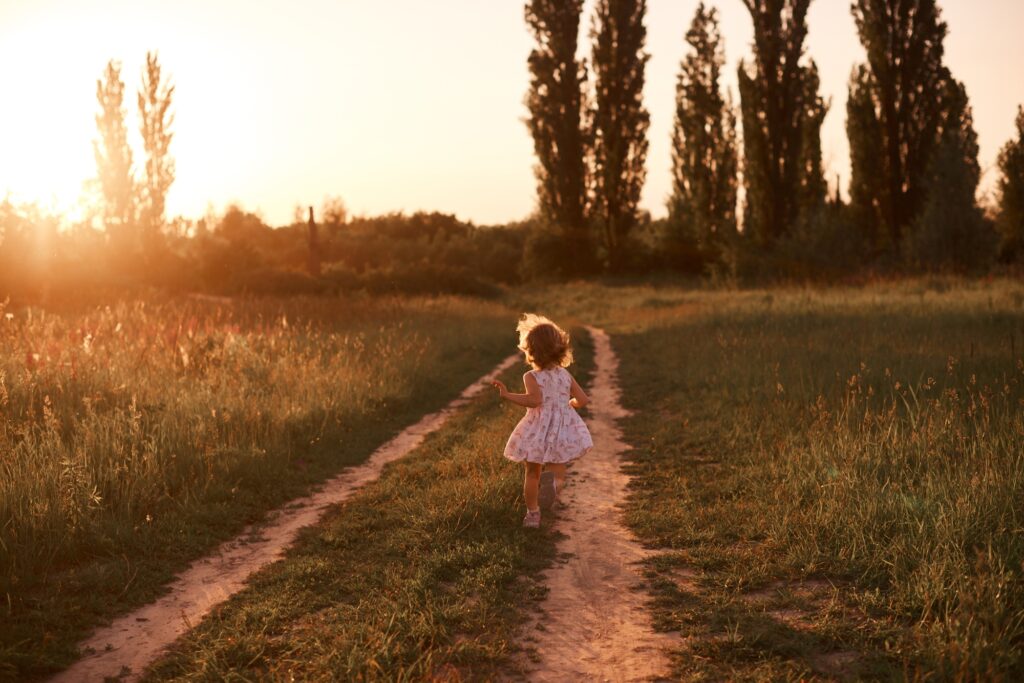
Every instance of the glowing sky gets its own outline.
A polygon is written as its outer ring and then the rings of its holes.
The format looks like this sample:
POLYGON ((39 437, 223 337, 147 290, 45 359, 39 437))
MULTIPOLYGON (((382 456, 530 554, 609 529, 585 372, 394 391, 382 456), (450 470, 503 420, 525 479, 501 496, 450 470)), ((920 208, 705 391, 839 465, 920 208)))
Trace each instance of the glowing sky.
MULTIPOLYGON (((95 83, 109 57, 122 60, 136 159, 140 155, 134 96, 146 50, 156 50, 177 87, 173 149, 178 175, 168 200, 170 214, 196 217, 236 200, 274 225, 289 222, 296 204, 320 204, 325 195, 341 195, 353 213, 373 214, 399 210, 442 210, 484 224, 525 218, 535 204, 532 144, 523 122, 527 55, 532 44, 522 19, 522 0, 163 0, 0 0, 0 194, 68 210, 81 194, 83 181, 95 174, 91 143, 95 135, 95 83)), ((1017 105, 1024 103, 1024 0, 945 0, 941 4, 950 27, 946 57, 955 75, 966 83, 973 104, 987 189, 995 180, 994 159, 1012 132, 1017 105)), ((686 48, 682 38, 698 0, 649 0, 646 104, 652 117, 644 207, 661 216, 669 188, 669 143, 676 71, 686 48)), ((844 191, 850 169, 844 128, 846 83, 853 63, 862 58, 847 0, 816 0, 811 7, 808 52, 820 65, 823 92, 833 100, 823 133, 823 149, 830 177, 841 174, 844 191)), ((750 20, 739 0, 718 0, 728 59, 727 83, 734 88, 736 62, 749 53, 750 20)))

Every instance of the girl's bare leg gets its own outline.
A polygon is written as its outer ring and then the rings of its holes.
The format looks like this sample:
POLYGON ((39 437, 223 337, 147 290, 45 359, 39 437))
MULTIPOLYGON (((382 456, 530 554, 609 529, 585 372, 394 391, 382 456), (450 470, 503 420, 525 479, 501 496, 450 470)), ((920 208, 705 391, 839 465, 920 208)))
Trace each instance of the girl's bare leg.
POLYGON ((535 511, 539 509, 538 498, 539 479, 542 467, 542 464, 538 463, 525 462, 525 472, 523 493, 528 511, 535 511))
POLYGON ((546 469, 553 472, 555 481, 556 491, 559 492, 561 491, 565 481, 567 470, 565 464, 547 464, 546 469))

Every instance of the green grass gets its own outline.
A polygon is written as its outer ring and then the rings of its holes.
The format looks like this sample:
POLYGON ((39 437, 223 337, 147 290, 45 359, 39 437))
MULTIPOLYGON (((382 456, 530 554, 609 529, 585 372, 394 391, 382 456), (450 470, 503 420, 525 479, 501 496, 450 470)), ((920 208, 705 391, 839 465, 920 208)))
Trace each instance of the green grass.
POLYGON ((679 655, 676 674, 685 679, 797 679, 805 676, 887 678, 922 676, 934 680, 1016 679, 1024 675, 1024 509, 1024 310, 1024 287, 1015 282, 958 283, 922 281, 857 289, 706 292, 637 286, 569 288, 565 306, 607 324, 620 357, 625 404, 636 412, 625 423, 636 479, 628 508, 628 522, 644 541, 666 550, 650 567, 658 626, 692 636, 692 646, 679 655), (828 663, 824 654, 857 652, 853 663, 828 663))
MULTIPOLYGON (((520 646, 515 632, 522 616, 545 592, 534 577, 554 556, 554 537, 547 524, 540 532, 522 529, 521 467, 501 457, 502 446, 523 411, 487 392, 408 456, 386 467, 382 476, 306 532, 284 560, 257 574, 246 589, 230 600, 178 643, 173 654, 159 662, 148 674, 147 680, 417 680, 458 675, 467 681, 494 677, 511 651, 520 646)), ((584 383, 592 372, 592 354, 587 338, 576 334, 577 364, 573 370, 584 383)), ((522 367, 507 371, 505 379, 514 385, 522 367)))
POLYGON ((227 305, 191 300, 138 301, 91 309, 47 312, 37 308, 0 311, 0 679, 22 680, 50 673, 75 658, 75 643, 94 626, 117 613, 153 599, 173 573, 261 516, 348 465, 358 463, 400 428, 444 404, 512 349, 514 314, 498 305, 457 299, 357 298, 351 300, 309 299, 240 301, 227 305))
MULTIPOLYGON (((656 626, 690 637, 675 658, 675 676, 687 680, 903 679, 1014 680, 1024 676, 1024 285, 1007 281, 921 280, 853 288, 708 291, 639 284, 576 284, 513 293, 509 306, 606 327, 620 356, 633 484, 626 519, 643 541, 662 550, 646 565, 656 626)), ((174 567, 340 467, 360 460, 400 426, 441 404, 513 348, 513 313, 498 306, 457 302, 299 301, 222 311, 210 304, 172 302, 29 320, 23 310, 1 333, 3 475, 0 484, 0 537, 9 620, 0 622, 1 664, 20 677, 42 674, 70 657, 74 641, 89 624, 156 595, 174 567), (186 327, 199 320, 189 341, 166 342, 173 320, 186 327), (41 354, 44 366, 26 369, 26 351, 41 354), (86 352, 83 331, 94 333, 86 352)), ((151 673, 152 679, 409 679, 499 676, 517 642, 515 627, 544 589, 529 578, 553 559, 553 537, 521 530, 520 471, 499 453, 521 411, 485 396, 310 531, 283 561, 268 568, 183 640, 151 673)), ((578 334, 578 378, 585 383, 593 366, 586 339, 578 334)))

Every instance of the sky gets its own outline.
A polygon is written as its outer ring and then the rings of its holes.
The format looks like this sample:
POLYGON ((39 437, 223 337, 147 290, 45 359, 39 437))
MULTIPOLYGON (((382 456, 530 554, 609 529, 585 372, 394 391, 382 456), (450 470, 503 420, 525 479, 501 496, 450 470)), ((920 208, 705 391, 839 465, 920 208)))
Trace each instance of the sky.
MULTIPOLYGON (((355 216, 436 209, 482 225, 525 219, 536 207, 533 146, 524 122, 531 38, 523 21, 523 0, 155 0, 0 0, 0 197, 37 202, 50 209, 80 216, 84 183, 96 174, 91 144, 95 137, 96 83, 109 59, 120 60, 137 167, 142 157, 134 100, 147 50, 156 52, 175 85, 172 153, 178 174, 168 198, 168 213, 194 219, 237 203, 275 225, 290 223, 297 205, 320 205, 326 197, 340 197, 355 216)), ((948 66, 968 87, 979 137, 983 193, 990 191, 999 175, 994 163, 1000 147, 1013 135, 1017 107, 1024 103, 1024 0, 945 0, 940 3, 950 30, 946 45, 948 66)), ((677 67, 687 48, 683 38, 698 0, 648 0, 648 62, 644 100, 651 116, 648 174, 641 205, 655 216, 663 215, 670 188, 670 143, 677 67)), ((849 180, 849 157, 845 131, 846 86, 852 66, 863 58, 847 0, 814 0, 809 15, 808 55, 818 62, 824 94, 833 104, 822 131, 825 172, 845 190, 849 180)), ((725 85, 735 91, 736 64, 750 53, 751 21, 740 0, 718 0, 727 60, 725 85)), ((583 19, 589 29, 592 0, 588 0, 583 19)))

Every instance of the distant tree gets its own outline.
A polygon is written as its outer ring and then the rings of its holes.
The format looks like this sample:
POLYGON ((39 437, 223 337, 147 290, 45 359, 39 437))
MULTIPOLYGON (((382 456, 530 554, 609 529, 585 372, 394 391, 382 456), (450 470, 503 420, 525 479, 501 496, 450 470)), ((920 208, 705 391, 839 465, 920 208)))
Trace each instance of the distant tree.
POLYGON ((577 252, 589 252, 587 159, 589 147, 585 125, 584 85, 587 79, 586 64, 576 57, 582 0, 529 0, 525 6, 525 20, 537 43, 529 55, 530 87, 525 100, 530 114, 527 124, 533 138, 538 163, 535 169, 538 186, 539 209, 545 221, 560 230, 577 252))
POLYGON ((329 230, 334 230, 346 224, 348 220, 348 210, 343 200, 337 196, 329 196, 324 199, 320 211, 321 221, 329 230))
POLYGON ((899 250, 910 226, 919 218, 929 191, 933 157, 948 127, 958 125, 956 107, 957 92, 963 89, 953 79, 943 60, 947 29, 935 0, 855 0, 852 9, 860 39, 866 51, 867 63, 855 69, 851 78, 847 125, 852 157, 851 199, 876 250, 899 250))
POLYGON ((140 216, 143 228, 150 234, 160 229, 165 221, 165 205, 167 193, 175 178, 175 162, 168 152, 173 133, 169 132, 174 118, 170 110, 174 88, 162 75, 157 53, 147 53, 141 84, 137 97, 141 134, 146 155, 144 180, 140 192, 140 216))
POLYGON ((677 260, 687 260, 692 253, 695 267, 719 260, 723 246, 736 232, 737 164, 736 121, 732 105, 723 97, 720 83, 721 69, 725 61, 716 9, 708 9, 701 1, 685 38, 692 49, 682 60, 676 86, 676 111, 672 141, 673 179, 672 194, 668 202, 670 234, 677 260))
POLYGON ((922 209, 904 240, 904 250, 908 260, 918 266, 930 270, 975 270, 989 266, 997 250, 997 236, 977 204, 976 193, 980 177, 980 168, 977 161, 978 144, 966 91, 962 85, 951 81, 943 95, 950 106, 948 123, 930 160, 926 185, 928 189, 922 209))
POLYGON ((1013 260, 1019 259, 1024 253, 1024 107, 1020 107, 1016 118, 1017 136, 1006 143, 999 154, 998 163, 1001 173, 998 185, 999 211, 998 224, 1003 242, 1003 253, 1006 258, 1013 260))
POLYGON ((886 228, 883 213, 882 198, 887 191, 887 185, 881 170, 885 164, 886 151, 879 142, 883 136, 880 122, 876 113, 872 91, 872 78, 868 66, 862 64, 854 67, 849 80, 846 124, 851 160, 852 173, 849 187, 851 211, 867 238, 871 250, 878 253, 888 245, 892 248, 891 231, 886 228))
POLYGON ((101 112, 95 116, 99 137, 93 143, 94 155, 97 166, 99 184, 103 199, 103 219, 106 228, 115 239, 128 238, 127 232, 135 217, 134 184, 132 165, 132 153, 127 141, 127 131, 125 123, 124 94, 124 84, 120 76, 120 63, 112 60, 107 63, 102 79, 97 81, 97 98, 101 112))
POLYGON ((628 240, 639 219, 638 205, 646 174, 645 166, 648 144, 649 115, 642 103, 645 66, 649 56, 644 50, 646 31, 644 24, 647 0, 597 0, 591 32, 593 43, 592 64, 595 75, 595 101, 592 113, 594 142, 594 215, 601 228, 609 267, 614 270, 621 269, 628 259, 628 240))
POLYGON ((818 74, 814 61, 802 64, 807 28, 806 14, 811 0, 743 0, 753 20, 754 36, 752 63, 740 63, 738 75, 743 127, 744 155, 743 167, 746 195, 745 230, 762 246, 771 246, 794 227, 803 212, 816 209, 824 203, 826 187, 821 166, 820 127, 829 106, 818 94, 818 74))
POLYGON ((802 136, 800 160, 799 185, 800 190, 797 200, 797 212, 798 217, 820 210, 827 198, 828 188, 823 169, 821 138, 821 129, 830 106, 820 95, 820 78, 816 64, 812 61, 804 68, 802 81, 804 88, 802 99, 804 104, 801 131, 802 136))

